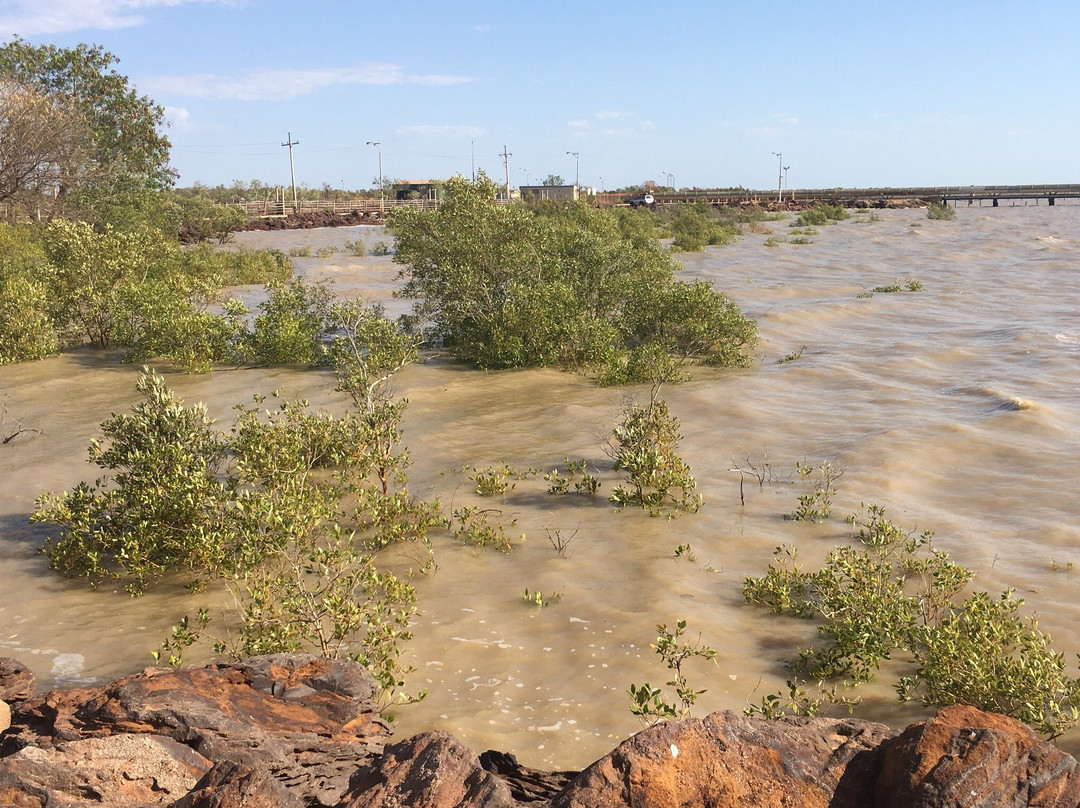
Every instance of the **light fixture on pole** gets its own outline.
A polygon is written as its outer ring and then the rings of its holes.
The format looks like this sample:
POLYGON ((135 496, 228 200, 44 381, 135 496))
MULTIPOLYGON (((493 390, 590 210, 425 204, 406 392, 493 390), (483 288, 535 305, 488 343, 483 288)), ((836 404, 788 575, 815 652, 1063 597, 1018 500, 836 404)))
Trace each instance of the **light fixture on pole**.
POLYGON ((783 175, 783 166, 782 153, 778 153, 774 152, 773 155, 778 157, 779 161, 778 184, 778 202, 782 201, 783 175))
POLYGON ((380 215, 384 217, 385 213, 383 177, 381 146, 381 141, 374 142, 369 141, 365 144, 375 146, 378 152, 379 170, 380 209, 380 215))
POLYGON ((579 153, 575 152, 567 151, 566 154, 571 155, 575 157, 575 187, 579 186, 579 153))

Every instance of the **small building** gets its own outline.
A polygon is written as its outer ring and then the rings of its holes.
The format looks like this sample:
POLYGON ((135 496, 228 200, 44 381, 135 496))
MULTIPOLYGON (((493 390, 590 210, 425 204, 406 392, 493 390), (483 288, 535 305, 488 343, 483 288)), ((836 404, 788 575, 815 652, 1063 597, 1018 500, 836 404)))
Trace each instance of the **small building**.
POLYGON ((424 179, 398 181, 393 185, 394 199, 399 200, 438 200, 446 180, 424 179))
POLYGON ((547 186, 526 185, 518 187, 520 195, 523 200, 542 200, 575 201, 580 198, 585 190, 575 185, 547 186))

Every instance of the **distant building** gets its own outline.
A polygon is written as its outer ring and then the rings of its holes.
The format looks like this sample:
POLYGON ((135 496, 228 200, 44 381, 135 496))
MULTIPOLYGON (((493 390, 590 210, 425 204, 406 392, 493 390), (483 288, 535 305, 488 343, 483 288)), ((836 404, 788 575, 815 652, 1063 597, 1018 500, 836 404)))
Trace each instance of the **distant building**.
POLYGON ((438 200, 446 180, 423 179, 407 180, 396 182, 393 186, 394 198, 398 200, 413 200, 417 199, 428 200, 438 200))
POLYGON ((518 188, 522 199, 570 201, 575 201, 583 196, 587 195, 588 189, 581 188, 576 185, 548 186, 525 185, 518 188))

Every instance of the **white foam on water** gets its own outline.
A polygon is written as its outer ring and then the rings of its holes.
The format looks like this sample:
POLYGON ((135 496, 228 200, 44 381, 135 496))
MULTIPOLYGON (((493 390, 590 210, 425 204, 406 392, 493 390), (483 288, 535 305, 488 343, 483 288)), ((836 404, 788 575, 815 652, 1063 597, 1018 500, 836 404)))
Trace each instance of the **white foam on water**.
POLYGON ((58 677, 72 677, 81 675, 85 669, 85 658, 82 654, 72 653, 56 654, 51 669, 51 674, 58 677))

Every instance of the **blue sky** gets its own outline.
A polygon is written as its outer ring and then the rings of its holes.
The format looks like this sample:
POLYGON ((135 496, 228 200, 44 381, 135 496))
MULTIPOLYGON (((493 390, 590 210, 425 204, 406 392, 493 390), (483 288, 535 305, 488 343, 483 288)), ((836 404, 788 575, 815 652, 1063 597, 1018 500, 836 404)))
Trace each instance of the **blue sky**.
POLYGON ((983 0, 817 2, 580 0, 576 2, 349 0, 0 0, 0 40, 17 34, 35 44, 99 43, 120 58, 119 70, 166 109, 179 185, 230 183, 235 180, 289 183, 287 136, 294 138, 297 181, 311 187, 369 188, 378 174, 378 151, 366 141, 380 141, 385 177, 440 178, 481 168, 502 182, 502 148, 508 149, 511 185, 534 183, 551 173, 607 189, 672 178, 676 186, 776 188, 781 153, 791 187, 1007 184, 1079 181, 1080 3, 983 0))

